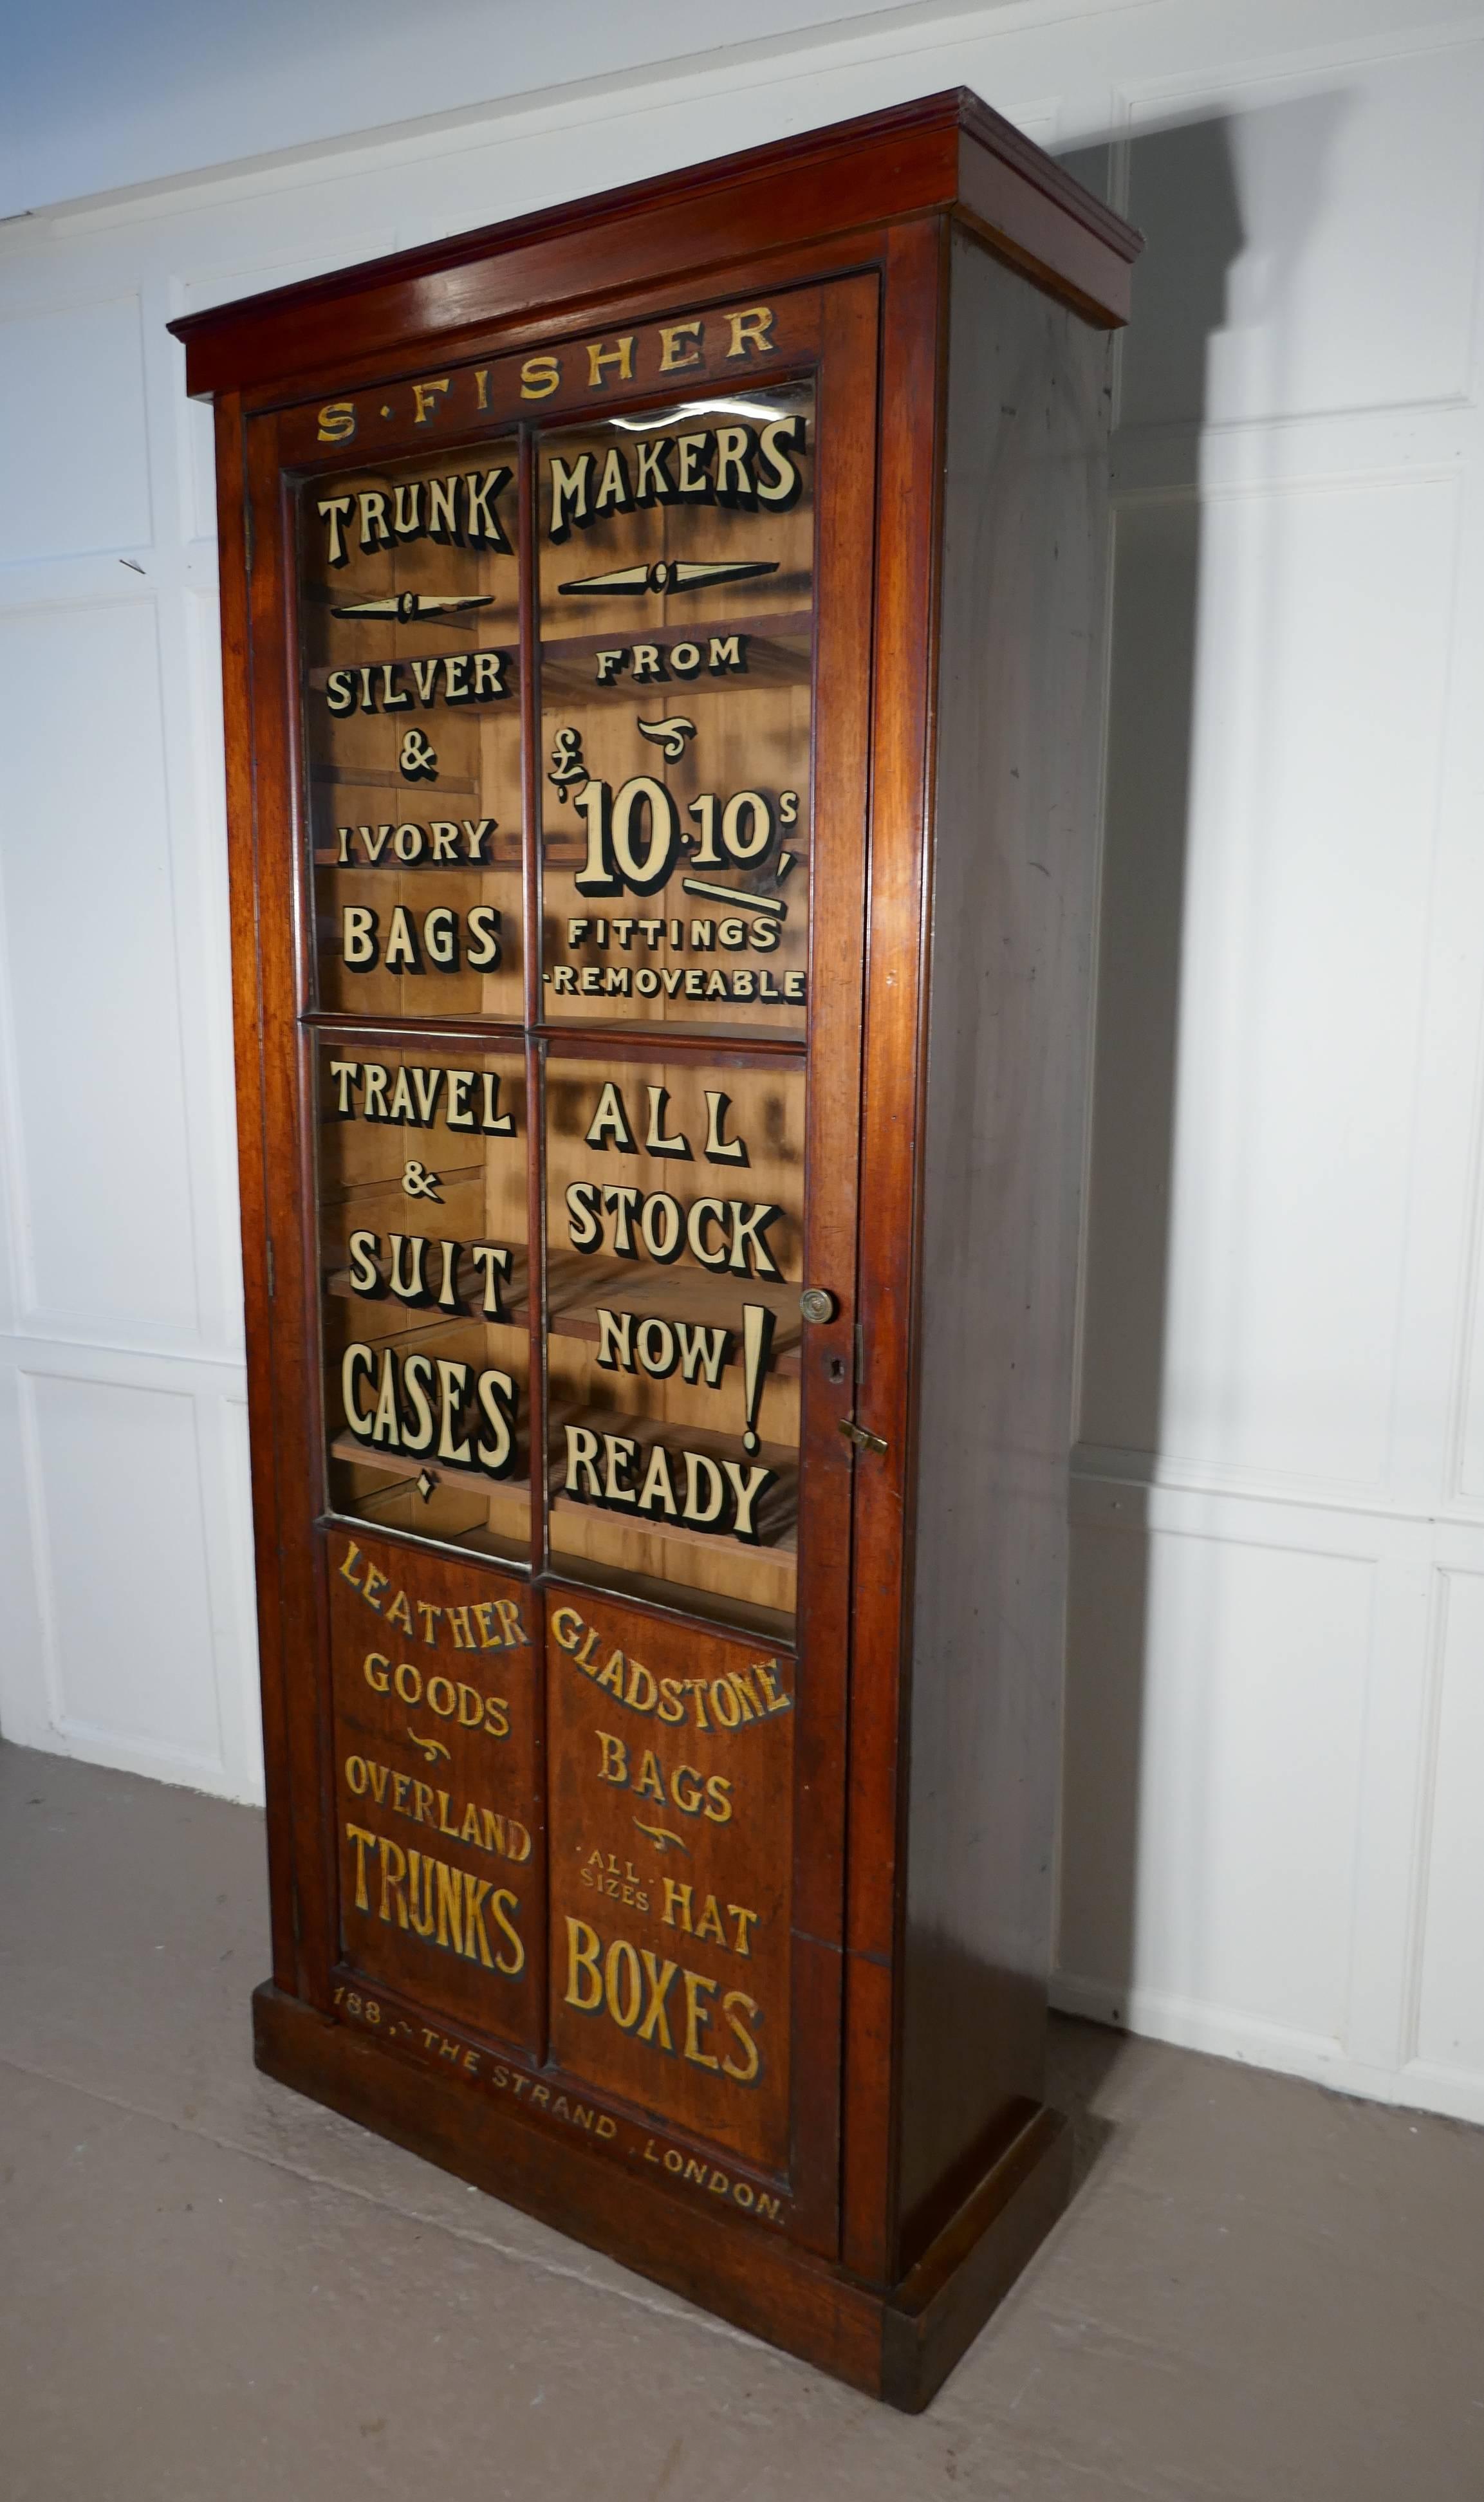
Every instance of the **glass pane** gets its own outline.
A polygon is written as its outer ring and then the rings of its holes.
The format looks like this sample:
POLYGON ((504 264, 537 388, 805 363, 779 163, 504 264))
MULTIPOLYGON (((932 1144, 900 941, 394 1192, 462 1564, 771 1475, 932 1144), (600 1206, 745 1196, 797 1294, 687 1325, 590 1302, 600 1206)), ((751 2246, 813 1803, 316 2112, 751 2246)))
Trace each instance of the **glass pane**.
POLYGON ((513 440, 312 482, 302 490, 301 622, 316 915, 317 998, 322 1008, 371 1015, 521 1019, 521 772, 518 676, 517 451, 513 440))
POLYGON ((520 1057, 338 1037, 320 1052, 320 1227, 324 1380, 330 1503, 341 1513, 511 1559, 525 1559, 529 1545, 528 1298, 525 1081, 520 1057))
POLYGON ((809 797, 814 545, 813 388, 797 383, 548 434, 540 456, 542 761, 545 890, 543 993, 547 1017, 803 1031, 809 906, 809 797))
POLYGON ((794 1606, 804 1085, 802 1068, 774 1062, 715 1064, 571 1060, 552 1054, 547 1068, 547 1256, 551 1548, 555 1568, 618 1588, 760 1624, 789 1619, 794 1606))

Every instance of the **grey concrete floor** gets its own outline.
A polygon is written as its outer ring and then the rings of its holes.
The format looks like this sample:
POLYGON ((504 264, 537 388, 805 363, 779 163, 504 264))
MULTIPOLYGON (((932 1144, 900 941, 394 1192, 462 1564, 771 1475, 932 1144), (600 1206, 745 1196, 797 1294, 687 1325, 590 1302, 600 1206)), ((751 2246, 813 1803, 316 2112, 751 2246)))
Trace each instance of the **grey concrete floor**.
POLYGON ((1066 2022, 1055 2026, 1055 2092, 1077 2118, 1084 2181, 1067 2217, 926 2417, 910 2421, 860 2398, 257 2076, 250 2063, 248 1993, 266 1969, 261 1819, 187 1793, 0 1746, 0 2502, 351 2502, 351 2497, 449 2495, 458 2502, 1484 2502, 1484 2132, 1332 2096, 1293 2081, 1066 2022))

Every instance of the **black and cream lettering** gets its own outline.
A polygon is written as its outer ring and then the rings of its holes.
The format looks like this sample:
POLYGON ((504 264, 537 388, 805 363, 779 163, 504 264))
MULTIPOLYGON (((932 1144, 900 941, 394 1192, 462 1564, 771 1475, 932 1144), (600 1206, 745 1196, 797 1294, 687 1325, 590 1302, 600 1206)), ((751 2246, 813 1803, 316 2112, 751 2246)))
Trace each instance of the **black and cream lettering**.
POLYGON ((739 1463, 692 1448, 675 1448, 657 1440, 642 1447, 637 1437, 588 1426, 568 1424, 564 1428, 564 1472, 561 1491, 571 1500, 641 1517, 672 1519, 691 1528, 753 1544, 761 1542, 759 1510, 777 1474, 763 1463, 739 1463))
MULTIPOLYGON (((441 544, 462 544, 504 554, 513 552, 498 506, 515 474, 509 465, 500 465, 455 473, 438 478, 358 489, 355 492, 320 500, 316 508, 326 528, 326 561, 333 566, 345 564, 350 553, 350 525, 354 515, 359 552, 366 556, 427 536, 441 544)), ((415 424, 428 424, 440 413, 452 382, 447 378, 414 385, 415 424)), ((342 439, 354 432, 354 411, 348 402, 321 411, 321 426, 334 418, 342 429, 333 439, 342 439)))
MULTIPOLYGON (((547 532, 554 545, 567 542, 574 529, 585 531, 611 514, 666 505, 717 504, 730 510, 788 511, 802 492, 807 427, 801 413, 758 425, 738 423, 658 434, 595 454, 586 450, 571 456, 556 452, 547 455, 547 532)), ((679 588, 705 569, 682 563, 669 587, 679 588)), ((637 576, 629 576, 614 588, 644 588, 637 576)))
POLYGON ((329 670, 324 679, 325 709, 333 716, 392 714, 406 710, 494 703, 513 695, 513 655, 496 649, 483 649, 329 670))

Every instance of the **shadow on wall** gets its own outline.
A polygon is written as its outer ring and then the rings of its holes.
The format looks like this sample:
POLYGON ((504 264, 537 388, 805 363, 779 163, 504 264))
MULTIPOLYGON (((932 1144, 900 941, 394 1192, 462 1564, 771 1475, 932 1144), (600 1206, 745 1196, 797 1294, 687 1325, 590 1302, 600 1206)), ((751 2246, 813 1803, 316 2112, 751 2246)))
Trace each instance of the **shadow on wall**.
MULTIPOLYGON (((1223 1155, 1233 1200, 1220 1220, 1172 1236, 1181 1027, 1209 1013, 1184 957, 1187 892, 1202 738, 1220 693, 1200 684, 1202 576, 1201 429, 1212 418, 1213 337, 1225 333, 1218 355, 1264 357, 1271 407, 1282 408, 1286 279, 1313 218, 1340 98, 1312 96, 1245 118, 1196 121, 1139 136, 1129 147, 1128 214, 1147 236, 1122 355, 1115 441, 1112 642, 1079 1442, 1074 1477, 1057 1997, 1067 2009, 1128 2022, 1130 1987, 1202 1998, 1222 1907, 1211 1898, 1212 1818, 1220 1814, 1219 1742, 1206 1673, 1221 1604, 1219 1578, 1182 1583, 1178 1609, 1160 1589, 1144 1491, 1165 1440, 1167 1329, 1176 1261, 1219 1264, 1223 1291, 1198 1301, 1224 1317, 1199 1347, 1200 1369, 1216 1399, 1240 1395, 1242 1089, 1233 1072, 1234 1132, 1223 1155), (1262 236, 1245 230, 1237 178, 1251 168, 1261 188, 1262 236)), ((1219 944, 1231 979, 1223 1029, 1236 1050, 1248 1026, 1241 926, 1221 928, 1219 944)), ((1090 187, 1105 192, 1110 151, 1090 150, 1066 161, 1090 187)), ((1222 890, 1241 898, 1247 863, 1223 863, 1222 890)), ((1262 793, 1261 757, 1246 788, 1262 793)), ((1262 831, 1241 823, 1242 845, 1262 831)))

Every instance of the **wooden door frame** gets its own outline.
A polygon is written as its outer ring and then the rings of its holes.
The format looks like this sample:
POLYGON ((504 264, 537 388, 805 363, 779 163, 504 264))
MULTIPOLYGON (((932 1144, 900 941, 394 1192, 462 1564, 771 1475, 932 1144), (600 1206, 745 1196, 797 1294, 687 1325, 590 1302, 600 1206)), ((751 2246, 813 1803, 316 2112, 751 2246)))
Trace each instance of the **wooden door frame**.
MULTIPOLYGON (((276 1982, 328 2016, 339 1948, 336 1869, 327 1839, 334 1797, 327 1621, 321 1566, 323 1505, 315 1201, 314 1050, 328 1018, 309 1006, 314 904, 298 688, 293 502, 305 463, 283 451, 299 410, 339 388, 339 370, 246 418, 234 397, 219 407, 224 615, 244 681, 230 687, 234 757, 253 761, 232 777, 231 838, 252 1442, 269 1787, 276 1982), (233 466, 247 492, 234 500, 233 466)), ((793 2239, 826 2257, 838 2250, 845 2011, 846 1803, 850 1748, 854 1461, 839 1429, 854 1403, 863 999, 861 966, 865 927, 875 579, 880 274, 869 260, 836 276, 820 252, 708 274, 704 305, 808 290, 818 303, 813 841, 820 865, 811 899, 804 1223, 806 1281, 826 1283, 837 1303, 832 1322, 806 1332, 802 1357, 800 1558, 795 1654, 806 1663, 797 1700, 792 2004, 793 2239)), ((540 925, 537 775, 526 715, 526 1017, 540 975, 529 944, 540 925)), ((675 292, 655 286, 603 312, 603 326, 675 315, 675 292)), ((460 366, 551 340, 550 322, 463 347, 460 366)), ((691 1031, 658 1038, 677 1060, 753 1047, 691 1031)), ((533 634, 534 505, 527 502, 521 624, 523 650, 533 634)), ((531 1047, 532 1026, 482 1021, 489 1047, 531 1047)), ((532 1606, 564 1575, 533 1557, 532 1606)), ((415 449, 398 433, 347 467, 415 449)), ((800 1046, 759 1030, 762 1051, 790 1058, 800 1046)), ((561 1035, 599 1048, 603 1030, 573 1023, 561 1035)), ((538 1159, 537 1097, 528 1101, 528 1156, 538 1159)), ((605 404, 620 409, 657 396, 653 384, 605 404)), ((562 336, 591 332, 580 310, 562 321, 562 336)), ((332 1030, 388 1023, 337 1015, 332 1030)), ((496 416, 473 440, 509 429, 496 416)), ((522 706, 540 701, 528 672, 522 706)), ((411 1033, 448 1025, 420 1018, 411 1033)))

